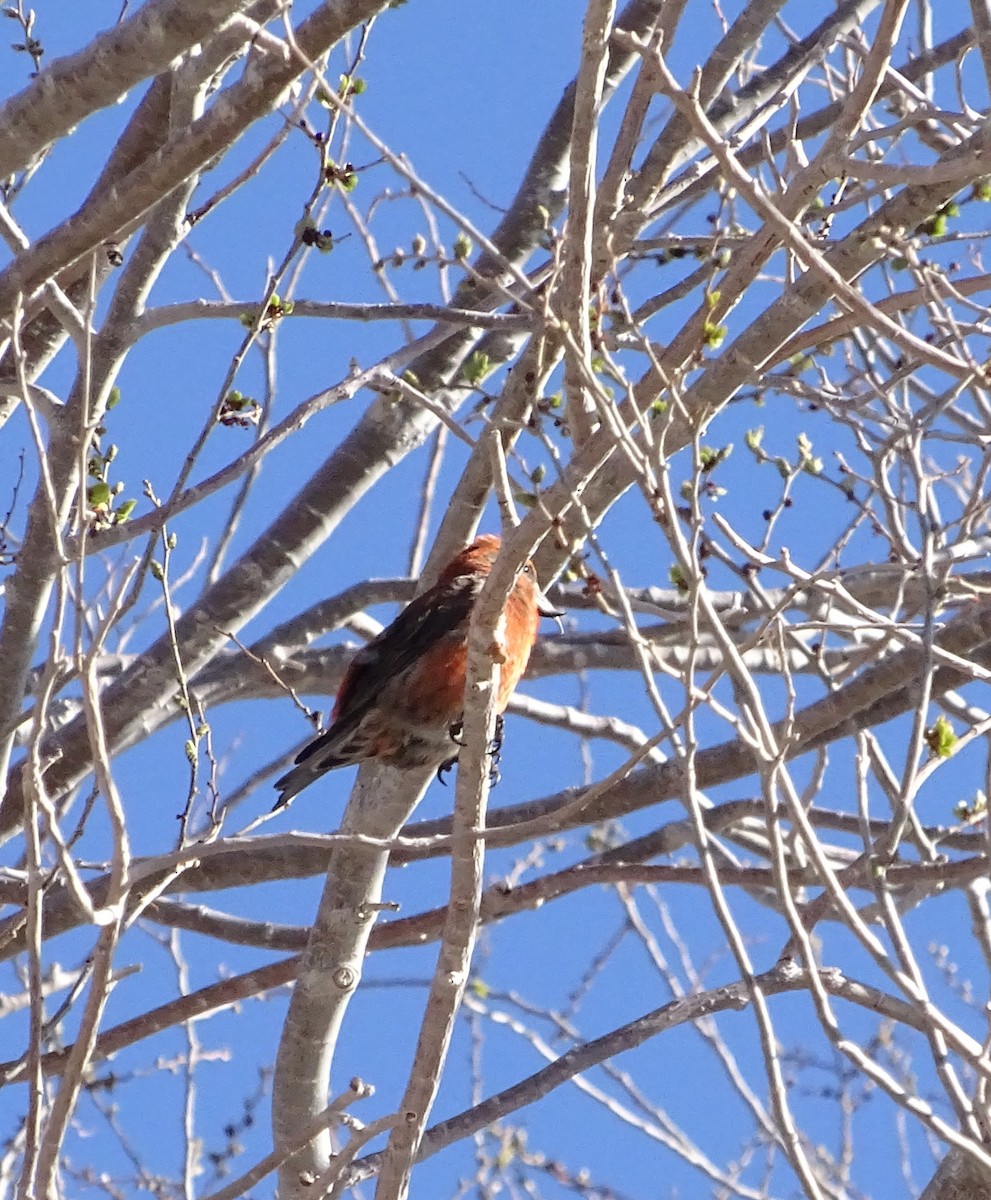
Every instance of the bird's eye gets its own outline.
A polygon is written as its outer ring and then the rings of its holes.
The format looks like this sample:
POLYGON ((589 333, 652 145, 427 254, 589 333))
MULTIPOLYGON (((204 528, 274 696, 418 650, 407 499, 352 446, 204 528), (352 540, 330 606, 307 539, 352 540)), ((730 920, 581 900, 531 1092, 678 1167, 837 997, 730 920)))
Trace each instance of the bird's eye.
POLYGON ((528 562, 523 566, 523 574, 533 577, 534 573, 534 569, 532 563, 528 562))

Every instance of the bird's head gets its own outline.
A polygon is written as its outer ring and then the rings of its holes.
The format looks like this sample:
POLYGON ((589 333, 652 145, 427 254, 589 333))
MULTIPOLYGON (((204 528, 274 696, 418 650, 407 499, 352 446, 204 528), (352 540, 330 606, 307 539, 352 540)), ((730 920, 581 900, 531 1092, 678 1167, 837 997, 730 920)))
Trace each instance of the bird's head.
MULTIPOLYGON (((501 547, 501 537, 491 534, 485 534, 480 536, 454 558, 442 572, 439 582, 445 583, 464 576, 473 575, 483 579, 491 572, 501 547)), ((563 612, 555 608, 540 587, 533 563, 528 559, 521 569, 514 588, 539 615, 557 620, 560 629, 563 612)))

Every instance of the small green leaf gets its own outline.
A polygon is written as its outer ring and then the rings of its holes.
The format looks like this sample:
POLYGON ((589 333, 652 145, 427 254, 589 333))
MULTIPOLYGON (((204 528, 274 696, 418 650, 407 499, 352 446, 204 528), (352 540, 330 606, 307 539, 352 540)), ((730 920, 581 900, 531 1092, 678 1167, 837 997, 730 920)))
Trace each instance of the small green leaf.
POLYGON ((346 99, 350 96, 360 95, 367 90, 367 83, 362 77, 340 74, 338 93, 341 99, 346 99))
POLYGON ((765 430, 763 425, 745 432, 745 442, 748 448, 752 451, 757 451, 761 446, 765 430))
POLYGON ((718 349, 721 345, 727 336, 728 330, 727 326, 715 324, 706 320, 703 327, 703 340, 705 345, 711 349, 718 349))
POLYGON ((313 247, 322 253, 328 253, 334 249, 336 243, 331 229, 318 230, 312 218, 306 217, 296 224, 295 234, 304 246, 313 247))
POLYGON ((733 452, 733 443, 728 443, 724 447, 717 449, 707 446, 700 446, 699 451, 700 468, 704 472, 709 472, 726 460, 733 452))
POLYGON ((958 740, 947 718, 942 715, 937 718, 934 724, 925 731, 925 740, 932 757, 945 759, 951 756, 958 740))
POLYGON ((90 486, 87 493, 87 497, 90 504, 94 509, 108 506, 112 497, 112 493, 110 485, 103 481, 99 481, 90 486))
POLYGON ((948 209, 956 206, 944 206, 916 227, 916 233, 925 234, 935 238, 943 237, 947 230, 947 217, 950 215, 948 209))
POLYGON ((478 386, 493 369, 489 355, 481 351, 475 351, 469 357, 462 368, 465 378, 474 386, 478 386))
POLYGON ((813 475, 818 475, 822 473, 824 466, 822 459, 814 456, 811 439, 802 432, 797 438, 799 454, 799 464, 802 470, 813 475))
POLYGON ((454 243, 454 255, 457 260, 462 261, 467 259, 472 252, 473 245, 471 240, 467 235, 463 233, 459 233, 454 243))

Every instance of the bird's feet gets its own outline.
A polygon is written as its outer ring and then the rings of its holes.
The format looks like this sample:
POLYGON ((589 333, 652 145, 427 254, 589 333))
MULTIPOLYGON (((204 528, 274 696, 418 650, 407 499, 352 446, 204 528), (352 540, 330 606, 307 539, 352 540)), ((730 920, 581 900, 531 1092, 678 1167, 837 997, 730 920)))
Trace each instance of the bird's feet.
POLYGON ((504 716, 500 713, 496 718, 493 738, 489 745, 488 750, 489 754, 493 757, 494 762, 497 762, 503 745, 505 725, 504 716))
MULTIPOLYGON (((491 758, 489 773, 490 786, 494 787, 499 781, 501 777, 498 764, 503 744, 505 723, 503 714, 497 714, 494 735, 487 750, 491 758)), ((446 786, 446 774, 457 764, 459 755, 455 754, 443 762, 437 770, 437 778, 440 783, 446 786)), ((460 719, 450 725, 449 732, 452 741, 459 746, 463 746, 463 723, 460 719)))
POLYGON ((458 763, 458 755, 456 754, 443 762, 438 768, 436 774, 436 778, 442 785, 447 786, 446 774, 458 763))

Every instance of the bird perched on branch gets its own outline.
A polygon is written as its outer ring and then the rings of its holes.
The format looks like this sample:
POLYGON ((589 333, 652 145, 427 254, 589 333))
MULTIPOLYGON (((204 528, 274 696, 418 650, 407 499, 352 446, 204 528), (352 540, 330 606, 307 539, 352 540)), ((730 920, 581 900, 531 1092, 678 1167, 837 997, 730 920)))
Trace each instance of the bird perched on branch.
MULTIPOLYGON (((388 627, 354 656, 338 690, 329 728, 298 754, 294 768, 276 782, 279 808, 324 773, 338 767, 374 760, 401 769, 437 767, 439 773, 456 762, 466 676, 468 631, 474 605, 500 550, 500 538, 485 534, 451 559, 432 588, 415 598, 388 627)), ((540 616, 560 618, 540 589, 532 563, 525 563, 508 596, 495 634, 503 657, 498 674, 497 712, 501 715, 525 669, 536 639, 540 616)))

